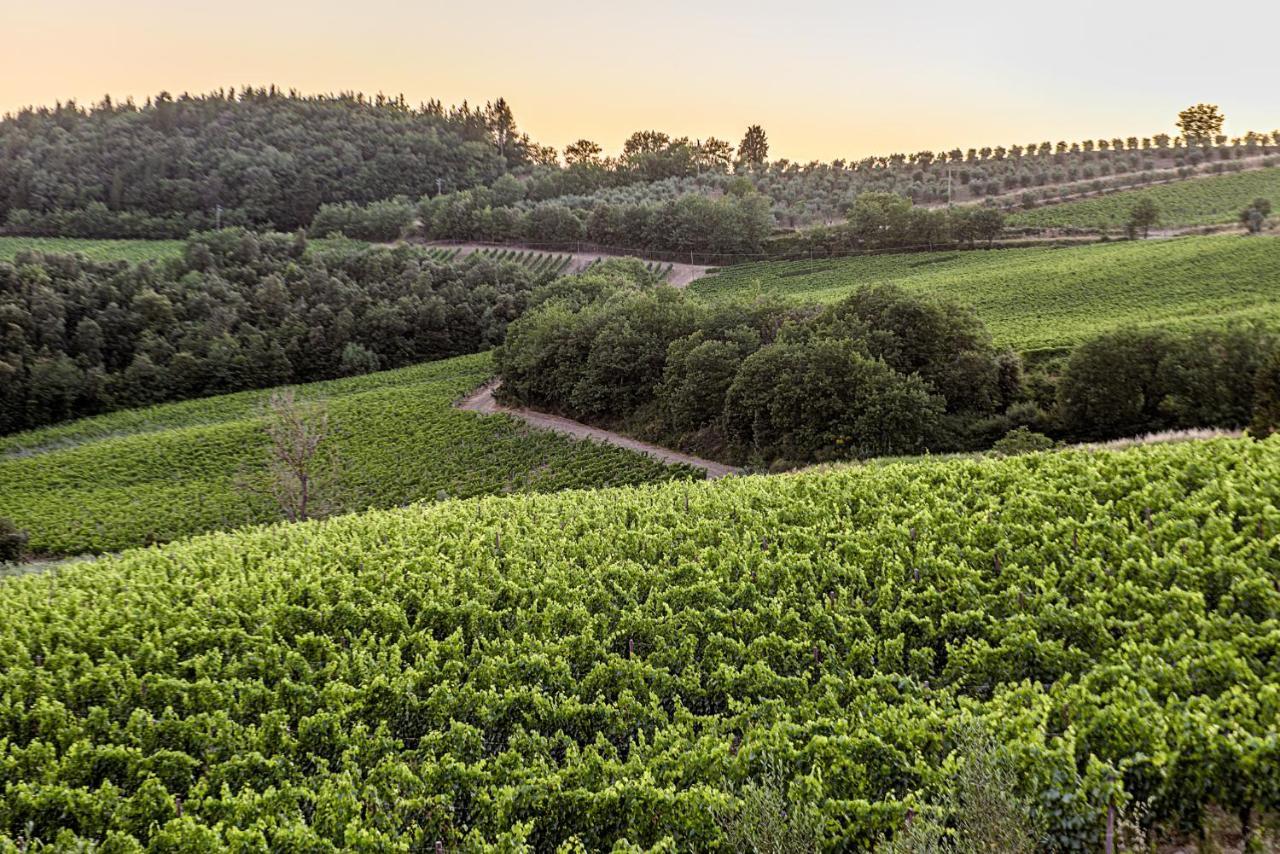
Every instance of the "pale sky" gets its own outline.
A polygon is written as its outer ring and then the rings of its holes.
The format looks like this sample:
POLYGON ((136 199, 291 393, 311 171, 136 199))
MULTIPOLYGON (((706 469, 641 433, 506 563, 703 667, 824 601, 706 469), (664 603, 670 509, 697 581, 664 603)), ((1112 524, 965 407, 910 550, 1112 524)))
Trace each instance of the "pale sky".
POLYGON ((769 133, 772 157, 806 161, 892 153, 1173 132, 1177 110, 1197 101, 1217 102, 1227 116, 1227 133, 1280 129, 1280 62, 1275 49, 1280 13, 1278 0, 1238 0, 1218 5, 1183 0, 982 4, 920 0, 913 2, 676 2, 433 2, 302 0, 0 0, 0 112, 72 98, 88 104, 108 93, 117 98, 271 83, 308 92, 352 91, 403 93, 413 104, 434 97, 450 103, 507 97, 523 130, 558 150, 579 137, 593 138, 613 154, 632 130, 653 128, 691 137, 720 136, 736 145, 748 123, 761 123, 769 133))

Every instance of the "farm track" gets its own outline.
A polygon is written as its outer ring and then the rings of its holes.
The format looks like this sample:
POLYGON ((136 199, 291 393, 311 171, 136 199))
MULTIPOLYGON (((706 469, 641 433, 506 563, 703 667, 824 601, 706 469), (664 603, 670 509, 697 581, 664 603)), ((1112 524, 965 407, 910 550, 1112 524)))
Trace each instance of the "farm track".
POLYGON ((525 408, 512 408, 499 403, 494 396, 500 381, 493 381, 480 387, 456 404, 459 409, 485 415, 505 414, 520 419, 533 428, 556 432, 578 440, 585 439, 608 444, 647 455, 667 464, 682 464, 701 469, 706 472, 708 480, 740 473, 740 469, 720 463, 696 457, 644 442, 613 432, 589 426, 570 419, 525 408))

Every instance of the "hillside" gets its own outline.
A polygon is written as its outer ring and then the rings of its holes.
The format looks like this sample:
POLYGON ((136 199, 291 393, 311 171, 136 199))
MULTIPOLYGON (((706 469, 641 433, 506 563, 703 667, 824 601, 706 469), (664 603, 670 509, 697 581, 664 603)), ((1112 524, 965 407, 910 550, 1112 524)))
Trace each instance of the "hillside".
POLYGON ((1280 808, 1274 777, 1280 733, 1280 590, 1280 441, 1222 440, 1106 453, 1064 452, 997 460, 906 463, 789 476, 456 501, 209 537, 0 582, 0 839, 149 845, 159 850, 366 848, 476 850, 483 841, 547 852, 572 839, 572 850, 708 850, 750 826, 753 812, 778 802, 806 847, 863 851, 915 815, 914 834, 966 807, 952 798, 977 773, 1011 774, 1018 787, 982 790, 1001 813, 967 814, 1030 842, 1048 838, 1070 850, 1100 850, 1108 803, 1161 829, 1196 825, 1212 803, 1259 817, 1280 808))
POLYGON ((1175 328, 1280 317, 1274 283, 1280 280, 1280 240, 1226 236, 1091 245, 1079 247, 923 253, 736 265, 693 283, 688 290, 698 298, 712 301, 737 300, 763 293, 797 301, 834 302, 861 286, 888 281, 915 293, 939 295, 974 305, 999 344, 1030 350, 1064 347, 1100 332, 1125 326, 1165 326, 1175 328))
MULTIPOLYGON (((269 391, 255 391, 121 412, 0 438, 0 514, 29 532, 32 552, 50 554, 104 552, 281 518, 260 482, 268 459, 263 414, 269 391)), ((594 443, 577 443, 549 433, 531 432, 515 420, 459 412, 451 404, 491 376, 489 355, 477 354, 349 379, 302 386, 298 395, 305 401, 325 401, 331 425, 331 447, 340 462, 336 486, 330 490, 330 501, 345 510, 393 506, 423 499, 635 483, 693 475, 691 470, 666 467, 645 457, 594 443)))
POLYGON ((401 99, 351 93, 307 96, 272 88, 224 90, 201 95, 160 93, 141 104, 104 100, 87 109, 70 101, 51 108, 26 109, 0 120, 0 221, 23 233, 88 236, 176 237, 220 222, 288 230, 307 224, 325 202, 368 202, 404 195, 416 198, 445 186, 454 190, 488 182, 529 158, 532 144, 518 132, 509 108, 500 100, 483 108, 446 108, 436 100, 416 107, 401 99))
POLYGON ((1097 229, 1123 229, 1136 202, 1147 197, 1155 202, 1160 212, 1160 227, 1181 227, 1233 223, 1238 220, 1240 212, 1257 198, 1280 199, 1280 167, 1255 171, 1200 178, 1042 207, 1013 214, 1007 220, 1009 226, 1097 229))

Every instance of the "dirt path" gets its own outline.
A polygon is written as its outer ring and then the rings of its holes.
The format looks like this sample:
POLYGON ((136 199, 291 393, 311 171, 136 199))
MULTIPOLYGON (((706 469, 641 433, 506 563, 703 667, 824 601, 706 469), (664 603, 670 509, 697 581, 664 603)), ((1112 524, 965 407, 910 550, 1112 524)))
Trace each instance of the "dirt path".
POLYGON ((534 428, 548 430, 566 435, 578 440, 587 439, 616 446, 644 454, 668 464, 683 464, 704 470, 710 480, 741 472, 737 468, 685 454, 580 423, 566 418, 522 408, 511 408, 498 403, 493 396, 499 381, 494 381, 479 388, 456 404, 459 409, 487 415, 507 414, 520 419, 534 428))
MULTIPOLYGON (((604 261, 625 256, 600 252, 582 251, 557 251, 544 249, 522 244, 500 244, 462 243, 447 241, 432 241, 426 245, 459 248, 458 258, 462 257, 484 249, 500 248, 544 253, 563 256, 568 255, 572 260, 564 273, 578 273, 597 261, 604 261)), ((680 263, 673 263, 671 269, 667 275, 666 282, 672 286, 681 289, 697 279, 707 275, 708 266, 680 263)))

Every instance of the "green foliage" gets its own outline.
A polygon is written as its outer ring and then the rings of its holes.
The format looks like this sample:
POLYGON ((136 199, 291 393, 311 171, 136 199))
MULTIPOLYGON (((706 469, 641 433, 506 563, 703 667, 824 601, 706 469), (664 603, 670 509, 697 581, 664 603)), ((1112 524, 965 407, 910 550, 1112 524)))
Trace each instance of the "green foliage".
POLYGON ((1092 339, 1071 352, 1057 387, 1059 418, 1067 435, 1080 438, 1110 438, 1160 430, 1202 427, 1243 427, 1255 409, 1255 375, 1277 346, 1267 331, 1246 326, 1223 330, 1207 330, 1179 335, 1162 330, 1122 330, 1092 339))
POLYGON ((7 404, 0 412, 0 433, 108 411, 245 389, 319 380, 485 349, 500 340, 509 321, 521 313, 532 287, 551 273, 483 256, 446 264, 433 250, 404 246, 382 249, 348 239, 309 247, 302 235, 259 234, 232 229, 196 235, 184 245, 182 256, 150 265, 90 261, 78 256, 19 254, 11 265, 0 261, 0 392, 7 404))
POLYGON ((306 97, 271 87, 196 95, 160 93, 143 106, 107 99, 87 110, 71 101, 43 110, 26 109, 0 119, 0 220, 21 233, 89 237, 179 237, 220 224, 291 230, 308 225, 322 203, 378 201, 400 195, 416 199, 443 186, 452 191, 491 181, 513 166, 529 162, 536 147, 517 133, 505 103, 446 109, 436 100, 415 109, 400 98, 351 94, 306 97))
POLYGON ((364 206, 348 202, 321 205, 311 222, 308 232, 317 237, 325 237, 331 234, 337 234, 359 240, 378 241, 393 241, 401 238, 414 222, 415 208, 407 199, 400 198, 373 202, 364 206))
POLYGON ((1160 219, 1160 210, 1158 205, 1151 197, 1143 197, 1136 200, 1131 210, 1127 224, 1131 235, 1135 235, 1138 230, 1142 231, 1144 238, 1148 236, 1151 227, 1159 223, 1160 219))
POLYGON ((866 357, 855 340, 816 339, 805 343, 771 343, 745 358, 725 396, 723 423, 730 441, 767 460, 779 458, 801 461, 911 454, 926 450, 936 438, 946 401, 918 376, 898 373, 883 361, 866 357))
POLYGON ((1280 430, 1280 348, 1276 348, 1258 368, 1255 378, 1254 393, 1254 407, 1248 431, 1255 437, 1264 438, 1280 430))
POLYGON ((564 281, 552 286, 557 298, 534 294, 534 307, 513 324, 495 357, 505 396, 513 401, 592 420, 640 425, 640 429, 695 439, 729 458, 804 461, 918 452, 945 446, 941 422, 944 412, 964 420, 1003 412, 1000 362, 981 323, 972 313, 952 305, 924 301, 889 286, 866 288, 825 310, 793 309, 765 299, 749 304, 692 305, 678 290, 635 281, 600 286, 591 299, 564 281))
POLYGON ((815 854, 821 849, 822 829, 821 817, 814 804, 803 800, 796 802, 789 798, 786 775, 773 764, 766 761, 762 779, 749 781, 742 789, 732 806, 722 808, 717 817, 724 831, 724 842, 728 850, 753 854, 815 854))
POLYGON ((1017 227, 1121 228, 1138 200, 1149 199, 1157 205, 1164 225, 1172 227, 1223 224, 1234 221, 1242 208, 1260 195, 1280 196, 1280 167, 1225 175, 1215 175, 1051 205, 1009 215, 1009 225, 1017 227))
MULTIPOLYGON (((56 554, 103 552, 278 519, 281 510, 261 484, 268 466, 266 404, 271 392, 249 392, 112 414, 0 439, 0 480, 0 513, 30 531, 32 551, 56 554)), ((481 354, 299 388, 300 401, 326 401, 329 437, 326 442, 343 464, 328 499, 333 512, 393 506, 424 499, 634 483, 693 474, 617 448, 577 442, 546 432, 531 432, 510 418, 478 416, 453 409, 452 402, 490 377, 490 356, 481 354)))
POLYGON ((1033 431, 1025 426, 1020 426, 1011 430, 1003 437, 992 445, 992 451, 998 455, 1009 456, 1027 453, 1045 451, 1054 448, 1056 444, 1053 439, 1041 433, 1033 431))
POLYGON ((31 253, 54 254, 80 254, 92 261, 120 261, 139 262, 180 257, 185 243, 177 240, 114 240, 67 238, 41 238, 0 236, 0 260, 12 261, 20 254, 31 253))
POLYGON ((789 476, 453 501, 199 538, 0 582, 0 846, 96 843, 104 847, 304 849, 461 850, 518 842, 534 850, 722 850, 730 847, 720 818, 763 785, 755 815, 777 815, 779 802, 818 814, 823 849, 862 851, 903 830, 908 811, 949 821, 926 805, 997 803, 1005 817, 1027 806, 1046 850, 1100 851, 1107 803, 1149 802, 1151 823, 1196 826, 1212 803, 1252 808, 1258 816, 1280 810, 1280 672, 1277 660, 1280 441, 1243 439, 1089 452, 888 464, 789 476), (996 763, 979 775, 959 746, 976 725, 991 735, 996 763))
POLYGON ((1267 218, 1272 210, 1272 204, 1268 199, 1259 197, 1253 200, 1253 202, 1241 212, 1240 219, 1251 234, 1256 234, 1261 232, 1265 226, 1267 218))
POLYGON ((1227 324, 1235 320, 1280 318, 1280 307, 1270 283, 1280 280, 1280 241, 1252 241, 1226 236, 1061 248, 1008 249, 990 252, 951 252, 737 265, 693 282, 687 292, 705 301, 736 300, 760 294, 801 302, 834 302, 869 284, 891 282, 911 293, 942 297, 972 305, 998 344, 1026 351, 1061 348, 1110 330, 1136 325, 1172 328, 1227 324))

